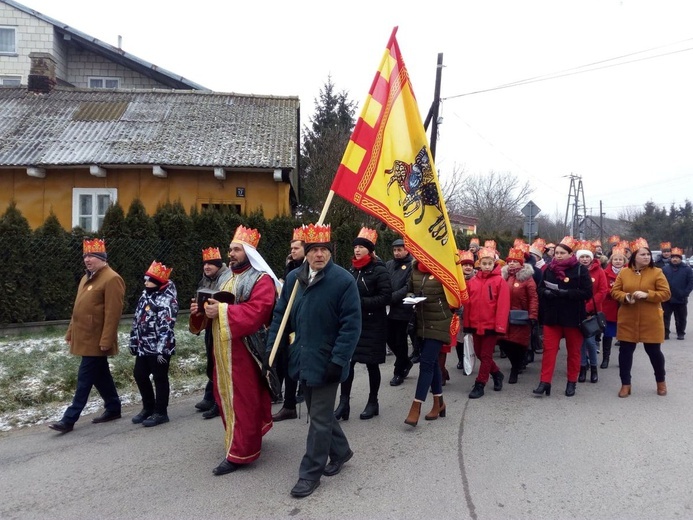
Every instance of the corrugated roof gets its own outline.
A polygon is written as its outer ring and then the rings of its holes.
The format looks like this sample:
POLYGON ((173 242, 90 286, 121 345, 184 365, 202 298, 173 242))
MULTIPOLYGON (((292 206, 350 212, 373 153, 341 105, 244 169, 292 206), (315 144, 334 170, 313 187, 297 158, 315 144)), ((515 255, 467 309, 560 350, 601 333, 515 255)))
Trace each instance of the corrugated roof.
POLYGON ((241 168, 296 168, 299 115, 299 101, 297 97, 273 97, 191 91, 131 90, 105 91, 81 89, 57 89, 47 94, 32 93, 21 87, 0 87, 0 166, 119 165, 154 165, 241 168))

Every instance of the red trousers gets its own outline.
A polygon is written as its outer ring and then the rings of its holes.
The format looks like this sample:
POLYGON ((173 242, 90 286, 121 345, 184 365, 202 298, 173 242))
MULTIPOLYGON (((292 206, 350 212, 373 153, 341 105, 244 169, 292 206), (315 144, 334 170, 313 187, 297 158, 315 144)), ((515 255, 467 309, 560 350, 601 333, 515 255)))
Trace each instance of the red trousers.
POLYGON ((551 383, 555 367, 559 344, 561 338, 565 338, 567 350, 567 382, 577 382, 580 368, 580 361, 581 347, 583 340, 583 335, 578 327, 565 327, 544 325, 543 330, 544 350, 543 354, 540 381, 547 383, 551 383))
POLYGON ((480 383, 486 384, 489 379, 490 373, 494 373, 500 370, 492 358, 497 340, 497 335, 481 335, 473 334, 473 342, 475 354, 480 361, 480 366, 476 381, 480 383))

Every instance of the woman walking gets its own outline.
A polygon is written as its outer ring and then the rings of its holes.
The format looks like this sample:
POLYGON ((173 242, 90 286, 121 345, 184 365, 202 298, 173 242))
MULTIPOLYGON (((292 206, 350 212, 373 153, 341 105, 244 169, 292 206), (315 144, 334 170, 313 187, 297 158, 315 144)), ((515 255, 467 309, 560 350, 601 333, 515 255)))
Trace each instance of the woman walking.
POLYGON ((626 263, 625 254, 624 249, 615 246, 611 251, 611 255, 604 270, 608 291, 602 307, 606 320, 606 327, 603 334, 602 345, 603 352, 602 357, 601 369, 606 369, 609 365, 613 339, 617 334, 617 320, 619 304, 611 295, 611 291, 619 274, 626 263))
POLYGON ((348 420, 350 415, 350 394, 353 382, 355 363, 363 363, 367 366, 369 381, 369 396, 365 409, 360 415, 360 419, 367 420, 379 415, 378 393, 381 382, 380 364, 386 361, 387 318, 386 307, 390 302, 392 294, 390 277, 385 265, 374 253, 377 234, 375 230, 363 227, 358 236, 353 242, 354 254, 350 271, 354 277, 359 291, 362 315, 362 325, 360 338, 352 358, 349 376, 341 385, 341 392, 338 406, 334 413, 337 419, 348 420))
POLYGON ((632 255, 626 268, 620 272, 611 291, 611 295, 620 305, 618 312, 617 337, 620 342, 619 353, 619 369, 622 386, 618 394, 622 399, 631 395, 631 373, 633 354, 637 343, 642 342, 654 370, 658 396, 665 396, 667 392, 665 377, 665 359, 661 349, 661 344, 664 340, 664 329, 662 303, 668 300, 671 296, 669 285, 661 269, 655 267, 649 247, 645 239, 639 238, 631 244, 632 255))
POLYGON ((567 351, 567 380, 565 396, 574 397, 580 368, 580 353, 583 337, 578 325, 586 318, 585 302, 592 297, 592 283, 587 269, 581 266, 573 253, 577 241, 572 236, 567 236, 555 247, 554 256, 543 274, 543 279, 539 287, 540 303, 539 309, 540 321, 544 326, 544 351, 539 385, 532 392, 537 395, 550 395, 552 381, 560 339, 565 338, 567 351))

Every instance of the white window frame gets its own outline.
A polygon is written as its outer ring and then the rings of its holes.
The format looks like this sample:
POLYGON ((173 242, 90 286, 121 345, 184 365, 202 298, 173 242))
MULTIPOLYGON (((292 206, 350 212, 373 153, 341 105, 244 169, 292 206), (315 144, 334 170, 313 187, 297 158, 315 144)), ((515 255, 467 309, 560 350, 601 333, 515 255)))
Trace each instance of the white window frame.
POLYGON ((7 30, 12 32, 14 36, 14 46, 13 50, 0 50, 0 55, 7 55, 14 56, 18 54, 17 45, 17 27, 6 26, 0 25, 0 30, 7 30))
POLYGON ((1 75, 0 78, 0 85, 9 86, 20 86, 21 84, 21 76, 7 75, 1 75))
POLYGON ((87 215, 80 215, 80 196, 91 195, 92 199, 92 208, 93 212, 91 216, 91 223, 90 228, 86 231, 96 232, 99 228, 98 223, 100 218, 102 220, 104 215, 100 215, 95 213, 98 207, 97 200, 97 196, 102 195, 109 195, 111 205, 117 201, 117 188, 73 188, 72 207, 72 228, 80 226, 80 219, 87 215))
POLYGON ((88 88, 109 89, 116 89, 120 88, 121 78, 117 77, 93 76, 88 76, 88 88), (116 81, 116 87, 108 87, 104 86, 107 81, 116 81), (92 86, 92 81, 101 81, 101 86, 92 86))

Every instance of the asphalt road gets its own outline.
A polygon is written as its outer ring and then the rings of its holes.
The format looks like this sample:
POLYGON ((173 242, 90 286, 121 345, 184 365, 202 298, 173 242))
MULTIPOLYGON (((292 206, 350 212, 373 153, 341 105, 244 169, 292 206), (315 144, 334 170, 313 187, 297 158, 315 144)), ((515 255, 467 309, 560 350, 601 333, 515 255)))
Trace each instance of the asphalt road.
MULTIPOLYGON (((454 353, 447 363, 453 378, 444 389, 448 417, 410 427, 403 423, 414 395, 416 368, 401 387, 389 387, 393 357, 384 365, 379 417, 364 422, 357 417, 368 399, 366 367, 357 364, 350 420, 343 425, 355 455, 338 476, 322 478, 322 485, 307 499, 293 499, 288 492, 295 482, 307 432, 305 408, 301 419, 276 423, 264 440, 262 456, 256 463, 233 474, 217 477, 210 472, 222 459, 223 443, 221 419, 205 420, 192 407, 201 395, 176 400, 170 407, 170 423, 149 429, 130 423, 138 408, 125 408, 123 419, 97 426, 85 415, 70 434, 60 435, 42 425, 0 435, 0 519, 171 519, 175 518, 422 519, 614 519, 693 518, 693 404, 691 341, 668 340, 664 346, 669 396, 657 396, 651 366, 641 345, 635 352, 632 397, 620 400, 617 355, 596 384, 579 384, 575 398, 565 397, 565 349, 560 352, 551 397, 536 398, 530 392, 538 381, 540 355, 516 385, 505 385, 502 392, 487 391, 484 397, 473 402, 466 398, 474 379, 455 369, 454 353)), ((502 370, 509 372, 508 359, 498 359, 502 370)), ((423 410, 431 409, 430 397, 423 410)))

